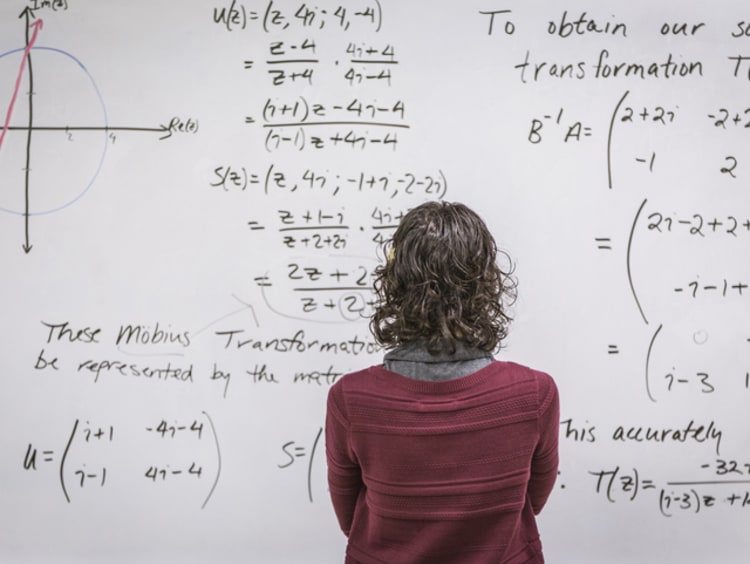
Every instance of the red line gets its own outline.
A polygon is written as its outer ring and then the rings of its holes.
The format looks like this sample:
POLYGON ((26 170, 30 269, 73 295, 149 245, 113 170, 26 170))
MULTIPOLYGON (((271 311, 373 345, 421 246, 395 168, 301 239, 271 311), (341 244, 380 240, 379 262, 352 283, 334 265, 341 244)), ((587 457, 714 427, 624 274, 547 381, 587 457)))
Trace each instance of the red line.
POLYGON ((1 149, 5 135, 8 130, 15 103, 20 87, 21 82, 25 68, 28 55, 36 40, 39 31, 43 25, 43 21, 39 19, 29 26, 33 29, 33 35, 25 48, 16 81, 14 90, 6 116, 5 122, 0 133, 0 147, 1 149))

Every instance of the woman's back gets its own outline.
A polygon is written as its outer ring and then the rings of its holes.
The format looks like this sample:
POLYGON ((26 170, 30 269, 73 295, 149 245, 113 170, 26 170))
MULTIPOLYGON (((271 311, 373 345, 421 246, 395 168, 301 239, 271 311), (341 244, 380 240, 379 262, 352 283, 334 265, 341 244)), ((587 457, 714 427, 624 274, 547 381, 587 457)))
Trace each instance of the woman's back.
POLYGON ((386 263, 377 267, 374 274, 375 304, 370 326, 376 340, 388 350, 383 364, 344 376, 329 390, 326 427, 329 490, 340 526, 349 539, 346 562, 400 564, 411 563, 540 563, 543 559, 535 518, 553 488, 558 466, 559 403, 556 386, 547 374, 512 363, 495 361, 492 353, 499 349, 511 318, 506 307, 515 298, 515 280, 497 264, 498 245, 479 216, 461 203, 427 202, 406 213, 385 248, 386 263))
POLYGON ((355 562, 543 562, 534 516, 543 506, 556 479, 559 409, 556 389, 550 376, 513 363, 494 362, 479 371, 461 378, 435 382, 407 378, 377 366, 345 376, 331 390, 328 407, 327 442, 331 494, 342 529, 349 534, 348 556, 355 562), (356 501, 352 496, 353 491, 359 492, 356 501))

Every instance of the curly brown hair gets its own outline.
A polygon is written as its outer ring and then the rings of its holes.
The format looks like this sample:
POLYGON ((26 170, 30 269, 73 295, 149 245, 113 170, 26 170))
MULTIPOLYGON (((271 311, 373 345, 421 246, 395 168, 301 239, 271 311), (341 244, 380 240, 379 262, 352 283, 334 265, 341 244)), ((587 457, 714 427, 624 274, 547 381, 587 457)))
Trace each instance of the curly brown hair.
POLYGON ((505 273, 497 264, 498 249, 494 239, 482 219, 468 207, 459 203, 427 202, 411 210, 403 216, 393 236, 383 247, 388 261, 374 270, 375 308, 369 325, 376 340, 387 348, 418 340, 424 341, 431 352, 455 351, 457 342, 486 351, 498 350, 505 336, 511 319, 506 308, 515 298, 516 283, 512 275, 512 264, 505 273))

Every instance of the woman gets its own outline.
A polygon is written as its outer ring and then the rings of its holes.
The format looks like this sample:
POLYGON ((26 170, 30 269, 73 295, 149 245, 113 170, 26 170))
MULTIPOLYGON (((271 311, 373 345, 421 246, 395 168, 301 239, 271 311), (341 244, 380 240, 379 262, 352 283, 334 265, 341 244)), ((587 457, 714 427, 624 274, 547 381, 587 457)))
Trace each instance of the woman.
POLYGON ((377 300, 370 326, 377 341, 387 349, 383 364, 344 376, 330 390, 327 403, 326 438, 329 489, 338 522, 348 539, 346 563, 544 563, 535 516, 541 511, 553 487, 558 467, 559 402, 556 386, 549 375, 511 362, 496 361, 491 353, 499 348, 510 319, 505 307, 516 291, 511 277, 496 265, 497 246, 482 219, 463 204, 428 202, 406 213, 388 246, 388 262, 376 269, 374 286, 377 300))

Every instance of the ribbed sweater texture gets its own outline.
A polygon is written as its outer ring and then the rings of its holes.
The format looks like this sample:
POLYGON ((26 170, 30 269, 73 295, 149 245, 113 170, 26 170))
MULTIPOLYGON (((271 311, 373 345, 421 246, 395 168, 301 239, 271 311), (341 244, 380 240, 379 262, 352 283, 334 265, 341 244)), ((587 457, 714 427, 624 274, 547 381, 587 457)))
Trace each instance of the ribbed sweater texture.
POLYGON ((329 390, 326 423, 326 444, 329 489, 336 516, 348 539, 347 563, 472 563, 515 564, 544 562, 535 516, 543 507, 555 483, 558 465, 559 400, 556 385, 549 375, 515 363, 494 361, 480 370, 460 378, 441 381, 414 380, 392 372, 379 365, 346 375, 329 390))

